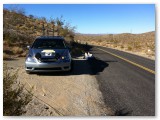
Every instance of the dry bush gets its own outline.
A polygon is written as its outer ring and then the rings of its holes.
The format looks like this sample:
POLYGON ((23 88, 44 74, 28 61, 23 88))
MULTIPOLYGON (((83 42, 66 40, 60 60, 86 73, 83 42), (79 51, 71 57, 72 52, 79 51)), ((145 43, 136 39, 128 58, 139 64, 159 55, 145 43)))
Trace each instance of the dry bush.
POLYGON ((6 64, 4 64, 3 71, 3 115, 6 116, 18 116, 23 114, 24 113, 25 113, 24 107, 32 100, 32 95, 30 90, 28 94, 28 92, 24 90, 24 85, 19 84, 17 83, 18 71, 12 72, 14 71, 9 70, 9 69, 6 64))
POLYGON ((128 50, 131 51, 133 48, 130 46, 128 46, 128 50))
POLYGON ((27 53, 27 51, 23 52, 23 53, 18 56, 20 57, 26 57, 27 53))
POLYGON ((19 47, 13 47, 12 50, 14 54, 19 54, 23 53, 23 49, 19 47))
POLYGON ((121 45, 120 48, 123 49, 124 49, 124 45, 121 45))
POLYGON ((3 60, 6 60, 10 58, 10 56, 8 54, 4 53, 3 54, 3 60))

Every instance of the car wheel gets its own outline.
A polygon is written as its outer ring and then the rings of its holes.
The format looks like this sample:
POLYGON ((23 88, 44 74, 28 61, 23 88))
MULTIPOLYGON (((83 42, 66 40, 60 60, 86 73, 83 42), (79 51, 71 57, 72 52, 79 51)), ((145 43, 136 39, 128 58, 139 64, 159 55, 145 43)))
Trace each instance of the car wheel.
POLYGON ((73 72, 73 61, 71 61, 70 70, 66 71, 67 74, 71 74, 69 73, 73 72))
POLYGON ((73 71, 74 67, 74 63, 75 62, 71 61, 71 67, 70 71, 73 71))
POLYGON ((26 72, 27 74, 31 74, 31 72, 27 71, 26 72))

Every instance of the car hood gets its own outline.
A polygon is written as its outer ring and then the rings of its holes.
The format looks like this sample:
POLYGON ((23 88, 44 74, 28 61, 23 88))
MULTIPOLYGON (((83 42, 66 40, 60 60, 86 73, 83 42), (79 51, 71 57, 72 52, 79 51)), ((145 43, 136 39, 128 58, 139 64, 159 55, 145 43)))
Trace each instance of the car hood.
POLYGON ((69 50, 67 49, 30 49, 29 54, 32 54, 30 55, 34 56, 38 53, 39 53, 44 57, 42 54, 48 51, 53 51, 54 54, 58 54, 57 53, 62 56, 65 52, 69 52, 69 50))

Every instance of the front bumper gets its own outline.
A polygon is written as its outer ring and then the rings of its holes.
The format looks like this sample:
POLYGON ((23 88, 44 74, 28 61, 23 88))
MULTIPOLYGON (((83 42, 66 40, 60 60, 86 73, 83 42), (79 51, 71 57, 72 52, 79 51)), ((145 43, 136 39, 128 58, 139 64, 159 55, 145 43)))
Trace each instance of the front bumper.
POLYGON ((28 72, 47 72, 62 71, 70 71, 71 69, 71 61, 69 62, 30 62, 26 61, 25 64, 25 70, 28 72))

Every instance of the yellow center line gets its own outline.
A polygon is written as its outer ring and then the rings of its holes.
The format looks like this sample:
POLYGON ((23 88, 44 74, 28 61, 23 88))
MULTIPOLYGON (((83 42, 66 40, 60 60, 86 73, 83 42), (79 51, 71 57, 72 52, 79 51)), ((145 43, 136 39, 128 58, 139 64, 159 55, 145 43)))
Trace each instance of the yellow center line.
POLYGON ((127 62, 140 68, 149 72, 153 74, 155 74, 155 71, 152 70, 141 65, 131 61, 127 59, 112 53, 107 51, 100 48, 96 48, 102 51, 112 55, 121 59, 127 62))

